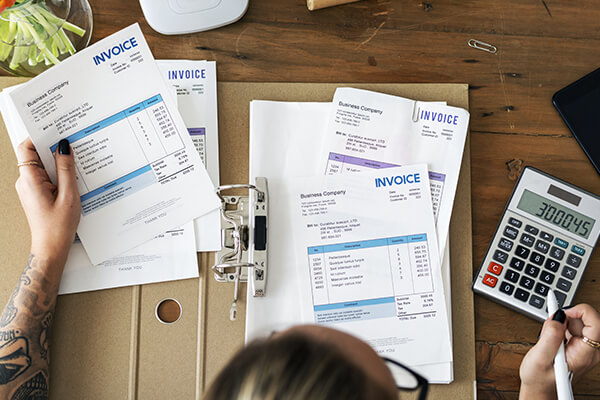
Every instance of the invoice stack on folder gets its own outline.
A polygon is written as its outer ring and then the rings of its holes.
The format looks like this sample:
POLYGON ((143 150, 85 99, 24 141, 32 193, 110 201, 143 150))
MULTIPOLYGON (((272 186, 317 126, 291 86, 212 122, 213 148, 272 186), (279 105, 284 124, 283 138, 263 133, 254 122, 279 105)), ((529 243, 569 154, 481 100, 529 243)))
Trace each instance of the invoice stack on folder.
MULTIPOLYGON (((87 48, 25 84, 4 91, 1 100, 3 117, 10 133, 20 129, 30 136, 52 181, 56 182, 54 156, 58 141, 64 138, 69 140, 75 157, 77 180, 82 203, 82 216, 77 234, 92 264, 97 265, 129 251, 151 240, 156 241, 166 236, 185 238, 187 261, 195 258, 193 228, 190 224, 193 219, 210 213, 219 208, 220 203, 214 192, 214 187, 178 111, 173 91, 164 81, 139 27, 135 24, 87 48)), ((147 247, 141 254, 151 254, 147 247)), ((10 135, 14 145, 19 141, 10 135)))
POLYGON ((272 266, 268 294, 264 299, 248 297, 246 340, 301 322, 322 324, 346 331, 362 338, 382 354, 409 365, 424 374, 431 382, 448 383, 453 380, 451 332, 448 229, 466 136, 469 115, 467 111, 440 103, 421 102, 357 89, 342 88, 337 90, 332 103, 292 103, 257 101, 251 102, 250 141, 250 181, 259 176, 268 176, 270 196, 279 199, 270 208, 269 257, 272 266))

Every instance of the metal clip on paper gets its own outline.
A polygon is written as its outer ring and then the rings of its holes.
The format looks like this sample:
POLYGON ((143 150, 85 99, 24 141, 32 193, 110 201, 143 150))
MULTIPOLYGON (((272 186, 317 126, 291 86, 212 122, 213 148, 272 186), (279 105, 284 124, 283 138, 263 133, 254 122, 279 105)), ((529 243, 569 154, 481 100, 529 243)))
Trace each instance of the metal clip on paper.
POLYGON ((222 202, 221 211, 221 250, 216 253, 216 265, 212 266, 217 282, 234 282, 234 294, 230 312, 230 321, 236 319, 240 283, 250 281, 253 297, 261 297, 265 295, 267 272, 267 237, 268 215, 268 201, 267 178, 257 177, 254 185, 246 184, 226 185, 220 186, 215 190, 222 202), (229 196, 222 193, 232 189, 248 189, 248 196, 229 196))

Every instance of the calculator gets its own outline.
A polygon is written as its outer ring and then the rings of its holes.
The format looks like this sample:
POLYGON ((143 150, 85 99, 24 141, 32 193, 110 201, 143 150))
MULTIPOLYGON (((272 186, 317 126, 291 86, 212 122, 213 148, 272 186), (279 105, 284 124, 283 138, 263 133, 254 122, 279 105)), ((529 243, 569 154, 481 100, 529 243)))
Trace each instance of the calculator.
POLYGON ((532 167, 525 167, 516 185, 473 283, 473 291, 535 319, 542 321, 547 318, 546 300, 549 289, 553 290, 561 307, 571 304, 600 233, 600 197, 532 167))

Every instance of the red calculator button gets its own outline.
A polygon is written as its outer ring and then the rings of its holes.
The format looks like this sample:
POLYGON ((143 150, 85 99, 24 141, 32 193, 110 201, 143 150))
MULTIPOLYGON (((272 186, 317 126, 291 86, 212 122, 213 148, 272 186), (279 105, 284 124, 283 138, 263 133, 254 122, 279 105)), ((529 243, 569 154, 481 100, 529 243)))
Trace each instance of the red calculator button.
POLYGON ((500 274, 502 271, 503 267, 497 263, 491 262, 488 268, 488 271, 493 273, 496 275, 500 275, 500 274))
POLYGON ((498 278, 488 274, 486 274, 483 279, 483 283, 493 288, 494 287, 496 286, 498 279, 498 278))

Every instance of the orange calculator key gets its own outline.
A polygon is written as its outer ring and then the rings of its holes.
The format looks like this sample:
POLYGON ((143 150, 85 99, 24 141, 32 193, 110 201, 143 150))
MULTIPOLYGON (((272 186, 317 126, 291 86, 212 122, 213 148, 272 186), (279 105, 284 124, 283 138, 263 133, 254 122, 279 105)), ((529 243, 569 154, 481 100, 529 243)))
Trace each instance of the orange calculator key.
POLYGON ((494 287, 496 286, 498 279, 498 278, 488 274, 486 274, 483 279, 483 283, 493 288, 494 287))
POLYGON ((503 267, 500 265, 494 262, 491 262, 488 268, 488 270, 496 275, 500 275, 500 274, 502 271, 503 267))

